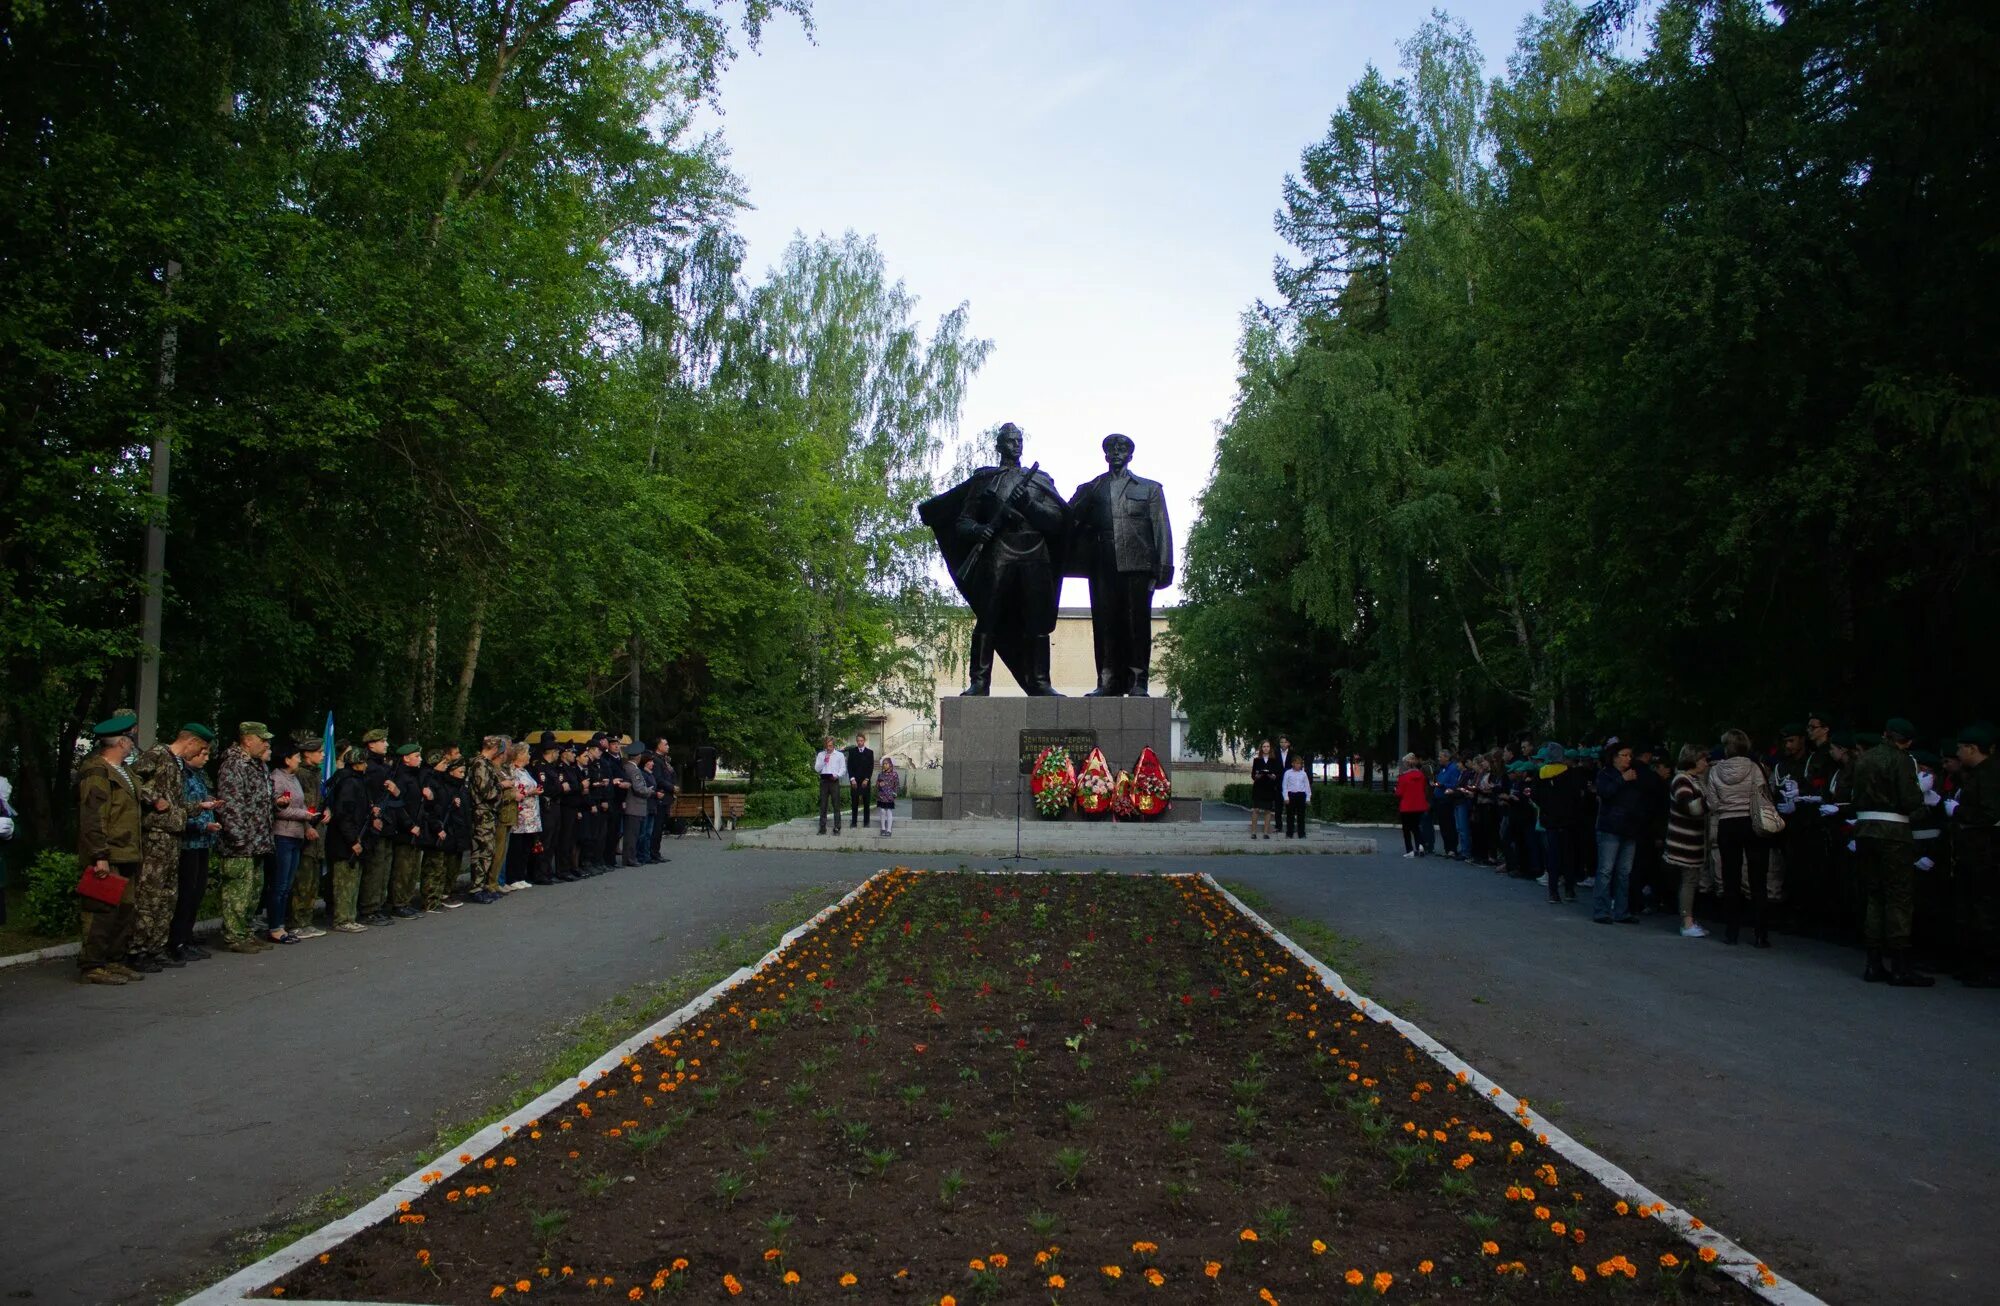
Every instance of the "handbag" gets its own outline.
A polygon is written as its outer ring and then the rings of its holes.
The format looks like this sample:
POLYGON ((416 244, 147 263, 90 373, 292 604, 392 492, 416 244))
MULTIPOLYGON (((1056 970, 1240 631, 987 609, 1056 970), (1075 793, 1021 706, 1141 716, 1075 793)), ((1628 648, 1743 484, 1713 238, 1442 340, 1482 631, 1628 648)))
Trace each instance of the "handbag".
POLYGON ((74 891, 83 899, 81 905, 85 911, 100 912, 115 909, 122 900, 129 882, 127 878, 114 872, 99 875, 87 866, 83 871, 74 891))
POLYGON ((1754 789, 1752 802, 1751 823, 1754 833, 1764 837, 1774 837, 1784 832, 1787 827, 1785 819, 1777 810, 1767 787, 1761 784, 1754 789))

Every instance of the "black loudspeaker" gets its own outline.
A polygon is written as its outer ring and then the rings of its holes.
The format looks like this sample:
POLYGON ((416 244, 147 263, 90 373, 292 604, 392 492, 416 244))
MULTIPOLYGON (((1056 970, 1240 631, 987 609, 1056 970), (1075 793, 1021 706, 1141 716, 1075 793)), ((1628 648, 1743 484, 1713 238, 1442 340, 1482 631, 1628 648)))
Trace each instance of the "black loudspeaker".
POLYGON ((715 779, 717 771, 717 748, 704 745, 696 747, 695 766, 696 775, 703 781, 711 781, 715 779))

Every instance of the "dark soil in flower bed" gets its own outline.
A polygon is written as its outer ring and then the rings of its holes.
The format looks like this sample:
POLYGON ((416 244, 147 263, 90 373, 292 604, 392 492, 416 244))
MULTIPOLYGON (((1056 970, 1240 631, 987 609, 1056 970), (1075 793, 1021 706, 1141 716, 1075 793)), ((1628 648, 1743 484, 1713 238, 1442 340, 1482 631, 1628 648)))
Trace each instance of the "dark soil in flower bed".
POLYGON ((439 1180, 399 1218, 373 1228, 281 1282, 283 1296, 415 1302, 618 1301, 669 1296, 773 1302, 1096 1302, 1122 1297, 1164 1301, 1522 1301, 1607 1294, 1747 1301, 1752 1294, 1700 1262, 1674 1231, 1633 1211, 1387 1027, 1363 1017, 1196 878, 890 873, 698 1018, 474 1163, 439 1180))

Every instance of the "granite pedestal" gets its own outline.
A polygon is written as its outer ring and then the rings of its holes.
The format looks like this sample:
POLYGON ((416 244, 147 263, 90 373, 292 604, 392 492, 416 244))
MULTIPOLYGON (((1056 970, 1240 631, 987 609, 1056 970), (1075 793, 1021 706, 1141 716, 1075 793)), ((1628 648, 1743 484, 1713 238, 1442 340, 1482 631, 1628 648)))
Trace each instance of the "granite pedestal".
POLYGON ((1014 817, 1018 784, 1027 816, 1034 815, 1020 768, 1022 732, 1089 731, 1113 772, 1132 769, 1143 749, 1150 746, 1170 773, 1171 711, 1165 697, 949 697, 942 700, 940 718, 942 761, 941 819, 949 821, 971 816, 1014 817))

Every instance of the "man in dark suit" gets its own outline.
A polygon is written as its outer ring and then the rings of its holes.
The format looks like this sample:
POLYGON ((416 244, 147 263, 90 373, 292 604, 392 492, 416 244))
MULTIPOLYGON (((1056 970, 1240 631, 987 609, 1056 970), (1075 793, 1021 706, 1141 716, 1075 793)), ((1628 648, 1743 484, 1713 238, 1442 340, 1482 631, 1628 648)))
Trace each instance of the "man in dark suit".
POLYGON ((1151 643, 1151 594, 1171 583, 1173 575, 1172 540, 1162 485, 1129 472, 1134 441, 1117 433, 1102 441, 1108 471, 1078 488, 1069 501, 1070 537, 1066 574, 1088 578, 1098 683, 1091 696, 1148 695, 1151 643))
POLYGON ((876 756, 868 746, 865 732, 856 734, 854 745, 845 750, 851 799, 850 828, 858 828, 872 824, 873 795, 872 782, 876 756))

